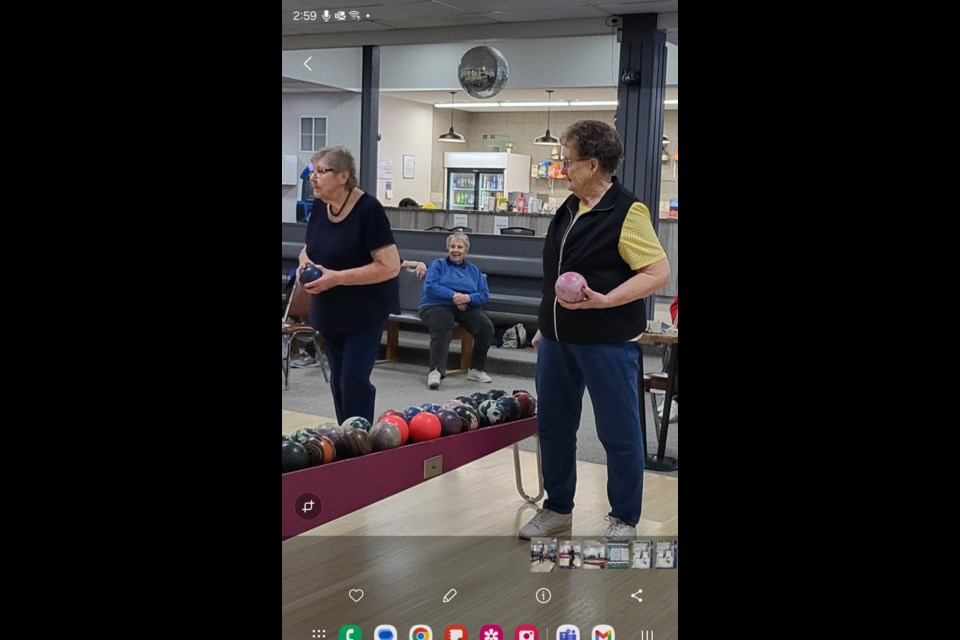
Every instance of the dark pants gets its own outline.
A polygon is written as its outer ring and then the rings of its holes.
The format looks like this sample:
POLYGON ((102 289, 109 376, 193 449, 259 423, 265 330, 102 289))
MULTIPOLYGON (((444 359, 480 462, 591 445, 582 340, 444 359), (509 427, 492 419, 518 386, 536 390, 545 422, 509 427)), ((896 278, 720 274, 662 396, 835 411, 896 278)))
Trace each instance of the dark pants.
POLYGON ((484 372, 486 357, 494 336, 494 328, 490 319, 478 308, 468 307, 464 312, 453 306, 434 305, 419 309, 420 316, 431 332, 429 371, 436 369, 444 374, 451 339, 455 324, 459 324, 473 336, 472 368, 484 372))
POLYGON ((337 421, 342 424, 347 417, 361 416, 373 422, 375 405, 376 389, 370 382, 370 376, 378 353, 385 322, 351 332, 339 334, 322 334, 324 346, 330 369, 330 381, 337 421))
POLYGON ((544 486, 548 496, 543 506, 557 513, 567 514, 572 512, 577 479, 576 468, 577 431, 580 425, 584 388, 589 390, 594 410, 597 433, 607 456, 607 489, 611 515, 632 526, 636 526, 641 514, 645 447, 641 434, 639 407, 638 377, 642 372, 639 343, 633 342, 606 344, 580 344, 560 343, 544 337, 538 349, 536 376, 538 419, 544 486))

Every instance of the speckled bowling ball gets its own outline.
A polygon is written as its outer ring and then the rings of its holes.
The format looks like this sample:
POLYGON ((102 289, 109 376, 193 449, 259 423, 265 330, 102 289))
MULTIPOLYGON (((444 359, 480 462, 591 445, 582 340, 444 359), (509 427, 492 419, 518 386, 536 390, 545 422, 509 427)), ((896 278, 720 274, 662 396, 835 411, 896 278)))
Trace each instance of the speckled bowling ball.
POLYGON ((343 441, 347 452, 347 458, 357 457, 371 453, 372 449, 372 443, 369 434, 366 430, 359 428, 344 429, 343 441))
POLYGON ((463 427, 462 431, 470 431, 478 429, 480 425, 480 421, 479 416, 475 408, 469 405, 464 404, 454 408, 453 411, 460 417, 463 427))
POLYGON ((286 441, 282 443, 282 473, 287 473, 303 469, 309 467, 309 457, 306 451, 302 445, 296 442, 290 441, 286 441))
POLYGON ((412 406, 407 408, 404 412, 404 417, 408 424, 410 423, 412 418, 416 415, 422 412, 422 409, 419 407, 412 406))
POLYGON ((399 428, 394 422, 378 422, 372 426, 369 434, 372 445, 373 451, 378 452, 399 447, 402 443, 402 436, 399 428))
POLYGON ((432 402, 428 402, 421 405, 420 404, 420 408, 424 411, 430 413, 435 414, 442 409, 441 405, 432 402))
POLYGON ((474 399, 477 408, 479 408, 480 404, 490 398, 489 394, 485 392, 477 392, 470 395, 471 398, 474 399))
POLYGON ((292 434, 291 439, 301 444, 308 438, 316 435, 313 429, 314 428, 304 427, 297 430, 292 434))
POLYGON ((472 407, 473 409, 477 408, 479 404, 475 398, 468 396, 459 396, 455 398, 464 404, 472 407))
POLYGON ((353 428, 362 429, 368 433, 372 425, 369 420, 361 416, 353 416, 345 419, 341 426, 346 429, 353 428))
POLYGON ((409 438, 409 426, 408 424, 402 415, 395 415, 391 414, 383 417, 379 422, 389 422, 395 424, 400 431, 401 437, 401 445, 405 444, 409 438))
POLYGON ((504 419, 502 410, 497 400, 489 399, 480 404, 477 411, 480 418, 480 426, 483 427, 501 423, 504 419))
POLYGON ((487 392, 490 399, 497 399, 503 396, 507 395, 506 391, 501 389, 492 389, 487 392))
POLYGON ((441 406, 442 409, 449 410, 453 410, 457 406, 464 404, 460 400, 456 399, 451 399, 444 402, 441 406))
POLYGON ((435 414, 440 421, 441 429, 441 435, 445 436, 457 434, 463 431, 463 424, 459 415, 451 410, 442 409, 435 414))
POLYGON ((327 437, 334 445, 336 450, 336 459, 344 459, 348 457, 348 449, 344 439, 345 430, 337 424, 327 424, 317 428, 316 432, 321 436, 327 437))
POLYGON ((534 416, 536 413, 537 403, 536 398, 527 392, 523 391, 516 391, 513 396, 518 402, 521 409, 521 418, 528 418, 534 416))
POLYGON ((303 444, 309 458, 310 466, 317 466, 333 462, 336 458, 336 451, 334 443, 327 436, 315 436, 307 439, 303 444))
POLYGON ((521 407, 517 399, 512 396, 505 395, 497 398, 496 402, 500 407, 503 417, 502 422, 509 422, 519 419, 521 415, 521 407))

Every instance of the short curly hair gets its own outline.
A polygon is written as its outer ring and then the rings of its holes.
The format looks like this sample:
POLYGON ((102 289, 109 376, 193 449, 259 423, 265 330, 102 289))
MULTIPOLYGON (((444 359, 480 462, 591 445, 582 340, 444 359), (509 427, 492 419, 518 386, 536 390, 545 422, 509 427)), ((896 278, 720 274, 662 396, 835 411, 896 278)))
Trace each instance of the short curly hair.
POLYGON ((349 173, 346 185, 347 189, 351 190, 357 186, 358 182, 356 171, 356 164, 353 156, 347 148, 342 146, 320 148, 311 158, 311 162, 315 167, 319 160, 326 158, 331 169, 338 173, 345 171, 349 173))
POLYGON ((604 122, 595 120, 580 120, 569 126, 563 133, 560 139, 562 144, 567 145, 569 141, 575 143, 580 156, 586 158, 596 158, 602 170, 610 174, 614 174, 623 156, 623 144, 615 128, 604 122))

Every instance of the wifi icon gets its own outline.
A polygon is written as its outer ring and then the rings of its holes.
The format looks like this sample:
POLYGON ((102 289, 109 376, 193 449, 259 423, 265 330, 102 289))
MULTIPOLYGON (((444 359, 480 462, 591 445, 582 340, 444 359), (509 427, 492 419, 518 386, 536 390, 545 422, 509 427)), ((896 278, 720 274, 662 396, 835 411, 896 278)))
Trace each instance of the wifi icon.
POLYGON ((355 11, 349 11, 348 13, 351 18, 357 21, 361 20, 360 19, 360 14, 359 12, 354 10, 355 11))

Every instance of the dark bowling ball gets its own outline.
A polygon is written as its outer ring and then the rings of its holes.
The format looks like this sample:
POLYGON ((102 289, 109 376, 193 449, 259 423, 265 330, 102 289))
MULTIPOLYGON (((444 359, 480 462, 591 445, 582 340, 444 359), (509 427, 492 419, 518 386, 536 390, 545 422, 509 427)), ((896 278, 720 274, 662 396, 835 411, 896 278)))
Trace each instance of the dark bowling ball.
POLYGON ((368 454, 372 451, 372 443, 368 432, 362 429, 354 428, 344 430, 344 440, 348 453, 348 457, 356 457, 368 454))
POLYGON ((309 458, 310 466, 317 466, 333 462, 336 458, 336 451, 335 446, 331 440, 324 436, 315 436, 307 439, 303 444, 309 458))
POLYGON ((524 391, 515 392, 514 396, 520 405, 521 411, 521 418, 528 418, 534 416, 536 413, 537 401, 532 395, 524 391))
POLYGON ((405 413, 396 409, 387 409, 380 414, 375 422, 381 422, 386 417, 390 415, 398 416, 406 421, 405 413))
POLYGON ((464 430, 460 416, 452 410, 441 409, 435 414, 440 421, 441 429, 441 435, 445 436, 459 433, 464 430))
POLYGON ((354 416, 344 420, 341 426, 345 429, 356 428, 369 432, 372 426, 369 420, 361 416, 354 416))
POLYGON ((469 405, 464 404, 454 408, 453 411, 460 417, 463 427, 462 431, 469 431, 478 429, 480 425, 480 421, 479 416, 475 408, 469 405))
POLYGON ((398 447, 402 444, 402 435, 398 426, 392 422, 378 422, 372 426, 369 433, 373 451, 382 451, 398 447))
POLYGON ((512 391, 511 395, 515 395, 519 393, 526 393, 532 395, 528 390, 524 389, 516 389, 512 391))
POLYGON ((497 424, 504 421, 504 416, 501 408, 497 400, 489 399, 482 403, 478 408, 478 413, 480 417, 480 426, 483 427, 497 424))
POLYGON ((438 403, 428 402, 421 405, 420 406, 421 409, 426 412, 431 413, 436 415, 438 411, 442 408, 438 403))
POLYGON ((336 450, 336 459, 344 459, 349 457, 349 450, 344 439, 345 430, 338 425, 330 423, 322 425, 316 429, 317 433, 322 436, 326 437, 333 443, 336 450))
POLYGON ((300 271, 300 280, 301 284, 306 284, 314 281, 322 277, 322 272, 314 266, 308 264, 300 271))
POLYGON ((286 441, 282 443, 282 473, 286 473, 303 469, 309 467, 309 457, 303 446, 296 442, 286 441))
POLYGON ((477 392, 470 395, 470 396, 475 402, 478 409, 481 403, 491 398, 487 392, 477 392))
POLYGON ((459 396, 455 399, 475 409, 477 408, 479 404, 475 398, 468 396, 459 396))
POLYGON ((504 423, 516 420, 521 417, 521 407, 517 399, 512 396, 504 395, 497 399, 496 401, 502 411, 504 423))
POLYGON ((294 441, 288 435, 284 434, 282 434, 282 441, 286 442, 287 441, 294 441))
POLYGON ((453 410, 456 406, 460 406, 464 403, 459 400, 455 399, 451 399, 444 402, 441 406, 442 409, 449 410, 453 410))
POLYGON ((414 416, 422 412, 422 408, 418 407, 411 406, 406 409, 404 413, 404 417, 407 423, 409 424, 414 416))
POLYGON ((503 396, 507 395, 505 390, 497 389, 492 389, 487 392, 490 399, 497 399, 503 396))
POLYGON ((305 427, 297 430, 292 434, 291 439, 296 442, 303 444, 306 440, 308 438, 316 435, 314 431, 311 428, 305 427))

